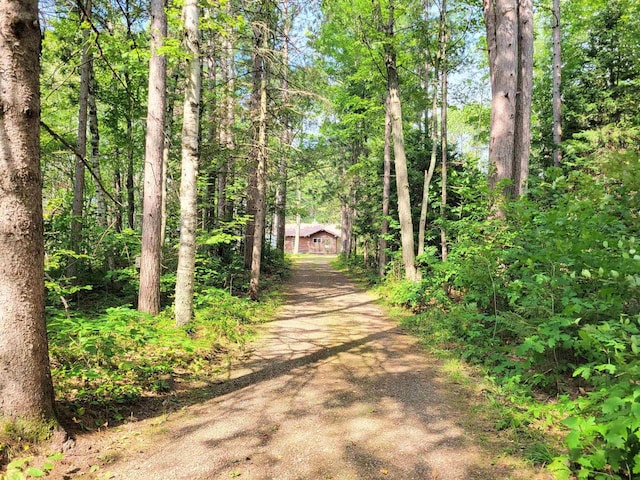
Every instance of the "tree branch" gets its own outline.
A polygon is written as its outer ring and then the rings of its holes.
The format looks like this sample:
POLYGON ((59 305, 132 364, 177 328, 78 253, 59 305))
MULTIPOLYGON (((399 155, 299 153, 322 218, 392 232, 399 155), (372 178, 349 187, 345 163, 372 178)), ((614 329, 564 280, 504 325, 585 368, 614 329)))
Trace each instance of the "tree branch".
POLYGON ((66 140, 60 135, 54 131, 46 124, 42 121, 40 121, 40 125, 55 139, 61 143, 69 150, 77 156, 83 163, 102 191, 114 204, 118 206, 123 207, 123 205, 112 196, 106 189, 99 178, 95 173, 89 164, 86 158, 80 154, 77 148, 66 140))

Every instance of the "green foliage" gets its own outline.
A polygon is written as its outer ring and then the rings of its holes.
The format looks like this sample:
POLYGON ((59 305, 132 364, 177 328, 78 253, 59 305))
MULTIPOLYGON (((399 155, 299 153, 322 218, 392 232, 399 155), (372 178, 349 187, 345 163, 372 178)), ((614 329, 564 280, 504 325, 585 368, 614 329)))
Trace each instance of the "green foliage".
POLYGON ((6 473, 0 476, 0 480, 22 480, 34 478, 41 478, 47 476, 54 466, 54 462, 58 461, 62 459, 62 453, 56 453, 49 455, 40 468, 29 465, 35 458, 32 456, 21 457, 10 462, 7 466, 6 473))
POLYGON ((176 328, 169 312, 153 318, 126 306, 108 308, 104 313, 88 316, 75 312, 70 315, 54 310, 48 321, 52 370, 57 398, 61 401, 67 415, 86 428, 94 428, 107 422, 122 421, 128 408, 144 395, 161 395, 171 390, 176 379, 211 374, 218 358, 226 352, 243 344, 252 334, 251 325, 259 312, 268 316, 269 306, 234 297, 225 291, 211 287, 200 290, 195 299, 195 320, 183 328, 176 328))

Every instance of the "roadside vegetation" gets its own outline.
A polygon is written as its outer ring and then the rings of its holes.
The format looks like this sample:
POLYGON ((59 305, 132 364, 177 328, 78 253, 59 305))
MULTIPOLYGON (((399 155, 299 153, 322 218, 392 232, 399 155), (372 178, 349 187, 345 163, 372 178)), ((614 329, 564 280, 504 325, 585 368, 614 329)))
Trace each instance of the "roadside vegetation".
MULTIPOLYGON (((115 271, 104 282, 80 288, 64 284, 64 272, 55 268, 55 262, 49 263, 47 321, 52 374, 59 420, 67 431, 73 433, 101 430, 127 422, 168 413, 207 396, 207 386, 220 381, 233 359, 242 355, 243 347, 254 335, 256 326, 268 320, 279 302, 277 289, 274 284, 288 275, 288 263, 275 255, 269 256, 267 289, 258 303, 247 298, 248 276, 238 273, 231 282, 233 268, 224 267, 225 274, 220 274, 219 258, 204 253, 198 257, 193 319, 187 326, 177 327, 173 317, 170 295, 164 295, 165 307, 158 317, 144 314, 133 308, 137 288, 134 275, 126 269, 115 271)), ((29 467, 31 455, 51 435, 51 429, 38 424, 10 423, 0 434, 0 460, 9 466, 5 480, 31 477, 48 469, 29 467)), ((174 276, 163 276, 163 289, 173 291, 174 276)), ((130 245, 134 256, 140 246, 130 245)), ((54 456, 51 463, 62 457, 54 456)))
MULTIPOLYGON (((399 259, 389 265, 387 278, 377 287, 385 302, 412 311, 401 322, 421 337, 429 349, 476 366, 492 387, 487 397, 503 410, 495 429, 517 429, 532 462, 543 463, 559 478, 631 479, 640 476, 640 389, 637 382, 640 372, 640 249, 637 217, 640 186, 633 173, 638 167, 636 157, 598 157, 598 151, 587 152, 588 161, 576 161, 567 175, 555 167, 532 179, 527 198, 509 204, 506 220, 491 219, 491 212, 483 210, 488 192, 480 193, 451 186, 460 193, 460 218, 445 223, 451 239, 448 260, 442 263, 433 245, 419 259, 423 281, 411 282, 392 275, 399 259)), ((367 268, 361 256, 352 257, 346 262, 375 284, 377 280, 376 270, 367 268)))

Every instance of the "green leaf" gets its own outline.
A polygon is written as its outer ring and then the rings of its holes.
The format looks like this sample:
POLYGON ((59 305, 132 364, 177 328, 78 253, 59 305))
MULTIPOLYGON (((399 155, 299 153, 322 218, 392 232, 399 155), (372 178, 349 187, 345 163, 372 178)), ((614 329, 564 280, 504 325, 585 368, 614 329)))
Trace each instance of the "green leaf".
POLYGON ((36 478, 40 478, 46 476, 46 472, 40 469, 32 467, 31 467, 26 470, 26 474, 32 477, 36 478))
POLYGON ((566 435, 565 442, 570 449, 575 449, 579 447, 580 445, 580 432, 576 430, 572 430, 567 436, 566 435))
POLYGON ((618 410, 625 402, 621 398, 617 397, 610 397, 603 403, 602 410, 603 413, 606 414, 612 413, 618 410))

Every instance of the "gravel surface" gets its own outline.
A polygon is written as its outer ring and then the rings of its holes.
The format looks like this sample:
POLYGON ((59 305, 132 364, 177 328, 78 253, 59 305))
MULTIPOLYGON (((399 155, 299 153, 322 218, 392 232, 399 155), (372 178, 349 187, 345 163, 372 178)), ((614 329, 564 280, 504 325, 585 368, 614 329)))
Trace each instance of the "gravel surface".
POLYGON ((512 478, 514 470, 495 466, 482 446, 460 426, 458 405, 444 389, 434 366, 413 337, 404 334, 395 323, 388 319, 370 296, 328 265, 328 258, 310 257, 297 261, 285 292, 286 303, 275 320, 267 325, 248 358, 231 368, 228 380, 215 387, 214 395, 163 419, 152 419, 122 427, 117 442, 103 454, 111 463, 100 468, 100 478, 127 479, 343 479, 404 479, 439 480, 512 478))

